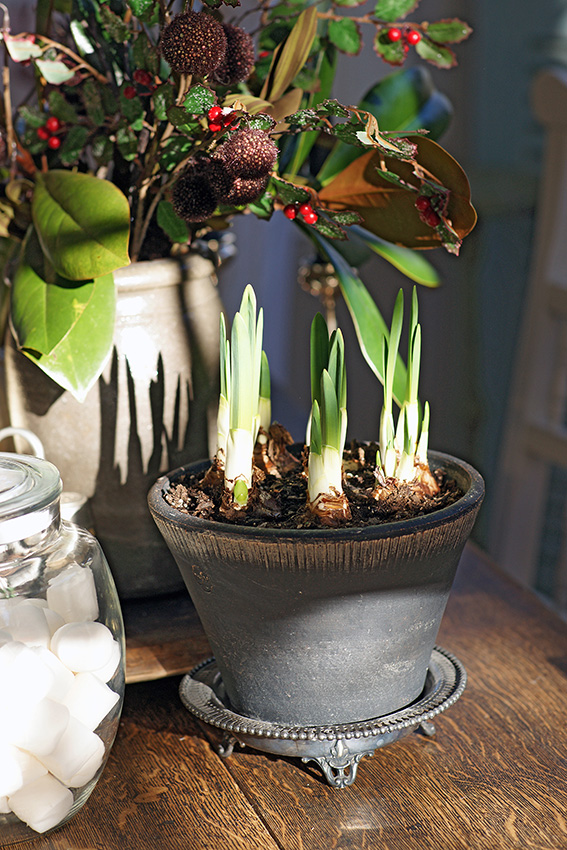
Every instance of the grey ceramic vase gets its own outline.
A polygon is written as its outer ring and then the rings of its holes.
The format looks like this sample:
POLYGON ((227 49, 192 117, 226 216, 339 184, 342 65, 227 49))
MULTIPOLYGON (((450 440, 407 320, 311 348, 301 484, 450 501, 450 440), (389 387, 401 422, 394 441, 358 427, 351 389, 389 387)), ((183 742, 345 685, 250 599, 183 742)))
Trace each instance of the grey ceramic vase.
POLYGON ((11 425, 30 429, 42 440, 46 457, 60 470, 65 490, 89 496, 94 529, 108 559, 121 599, 184 590, 178 569, 148 513, 146 496, 157 475, 173 467, 208 455, 210 437, 216 433, 216 407, 218 400, 218 328, 221 305, 212 263, 195 254, 181 261, 170 259, 136 263, 115 273, 117 306, 113 353, 102 375, 83 403, 77 401, 18 352, 10 335, 6 343, 5 378, 11 425))
POLYGON ((452 505, 416 519, 354 529, 286 530, 244 527, 198 519, 173 509, 162 496, 185 472, 181 468, 159 479, 149 493, 149 508, 177 562, 213 650, 232 708, 242 715, 289 726, 340 724, 380 717, 407 706, 419 697, 424 687, 428 665, 459 560, 484 496, 483 478, 471 466, 449 456, 431 452, 431 467, 443 466, 465 494, 452 505))

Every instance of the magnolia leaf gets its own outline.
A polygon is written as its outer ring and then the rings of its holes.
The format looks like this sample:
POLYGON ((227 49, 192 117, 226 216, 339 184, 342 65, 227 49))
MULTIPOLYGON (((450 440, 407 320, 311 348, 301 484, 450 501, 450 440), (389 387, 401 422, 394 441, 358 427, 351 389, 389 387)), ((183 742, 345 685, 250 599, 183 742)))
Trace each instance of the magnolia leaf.
POLYGON ((38 173, 32 204, 32 216, 43 251, 58 274, 71 280, 84 280, 105 275, 118 268, 129 264, 128 248, 130 213, 128 201, 121 191, 112 183, 89 175, 61 170, 51 170, 45 173, 38 173))
POLYGON ((350 55, 356 55, 360 52, 362 45, 362 39, 359 25, 353 20, 349 18, 343 18, 339 20, 333 20, 329 23, 328 32, 329 39, 340 51, 350 55))
POLYGON ((269 107, 263 110, 277 122, 281 125, 282 120, 299 109, 303 95, 302 89, 295 88, 288 92, 276 101, 269 107))
POLYGON ((112 347, 115 310, 115 286, 112 274, 81 282, 66 280, 58 276, 45 263, 36 237, 33 233, 26 243, 25 255, 14 278, 11 301, 12 325, 18 346, 26 356, 62 387, 70 392, 82 402, 100 374, 112 347), (48 276, 52 279, 50 283, 44 279, 48 276))
POLYGON ((374 15, 379 18, 387 22, 393 22, 406 16, 409 12, 414 10, 419 5, 419 0, 378 0, 374 9, 374 15))
MULTIPOLYGON (((384 340, 388 341, 389 333, 387 325, 369 291, 348 263, 334 246, 315 232, 311 238, 322 250, 334 267, 338 277, 341 290, 351 316, 362 354, 379 381, 383 384, 385 377, 384 350, 384 340)), ((400 405, 404 397, 406 384, 406 368, 401 357, 398 357, 393 382, 393 398, 400 405)))
POLYGON ((450 48, 440 45, 428 38, 424 37, 416 44, 416 51, 421 58, 440 68, 447 69, 453 67, 457 64, 457 60, 455 54, 450 48))
POLYGON ((402 161, 386 157, 378 152, 370 152, 359 157, 319 192, 319 199, 322 205, 335 209, 350 209, 359 212, 363 219, 365 228, 385 240, 412 248, 433 248, 442 245, 441 235, 435 229, 422 222, 415 207, 417 193, 424 183, 441 193, 448 189, 448 202, 446 217, 460 241, 470 232, 476 223, 476 214, 470 202, 470 187, 465 173, 459 164, 438 144, 424 137, 417 137, 416 141, 418 153, 415 161, 402 161), (397 183, 385 177, 382 168, 386 168, 397 183))
POLYGON ((283 95, 296 76, 306 63, 317 31, 317 10, 315 6, 310 6, 300 14, 293 28, 285 40, 274 52, 268 75, 260 93, 260 97, 274 103, 283 95))
POLYGON ((63 84, 75 76, 75 72, 62 62, 57 60, 53 61, 36 59, 35 63, 47 83, 58 85, 63 84))
POLYGON ((359 106, 361 110, 366 110, 375 116, 381 129, 390 132, 409 132, 413 130, 424 129, 428 131, 428 137, 436 140, 448 124, 453 111, 450 101, 436 89, 431 73, 427 67, 419 65, 392 73, 366 92, 359 106), (434 109, 429 105, 434 102, 434 109))
POLYGON ((12 60, 17 63, 34 59, 42 55, 42 49, 35 42, 35 37, 14 37, 4 32, 4 40, 9 54, 12 60))
POLYGON ((458 19, 446 19, 431 23, 424 23, 423 27, 429 38, 436 42, 441 44, 452 43, 459 43, 470 36, 472 29, 468 24, 458 19))

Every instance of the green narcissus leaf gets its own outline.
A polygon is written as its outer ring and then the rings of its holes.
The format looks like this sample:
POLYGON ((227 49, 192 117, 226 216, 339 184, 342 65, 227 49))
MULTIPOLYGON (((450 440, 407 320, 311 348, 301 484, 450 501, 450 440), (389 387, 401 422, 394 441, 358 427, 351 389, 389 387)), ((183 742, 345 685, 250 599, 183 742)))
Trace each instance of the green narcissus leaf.
POLYGON ((128 250, 130 211, 127 199, 117 187, 108 181, 84 174, 61 170, 52 170, 45 173, 38 172, 32 205, 32 216, 43 251, 57 273, 70 280, 85 280, 108 274, 118 268, 129 264, 128 250))
POLYGON ((13 281, 11 304, 12 325, 18 346, 24 354, 58 384, 73 394, 79 401, 83 401, 100 374, 112 347, 115 311, 115 288, 113 274, 108 274, 86 281, 71 281, 57 275, 43 256, 36 234, 32 232, 26 243, 25 253, 13 281))
MULTIPOLYGON (((327 257, 334 267, 338 277, 342 294, 349 309, 362 354, 379 381, 384 385, 385 375, 384 350, 384 339, 388 340, 389 330, 375 302, 367 288, 333 244, 316 233, 310 233, 311 238, 327 257)), ((406 368, 401 357, 397 358, 393 384, 393 397, 399 405, 403 402, 407 378, 406 368)))

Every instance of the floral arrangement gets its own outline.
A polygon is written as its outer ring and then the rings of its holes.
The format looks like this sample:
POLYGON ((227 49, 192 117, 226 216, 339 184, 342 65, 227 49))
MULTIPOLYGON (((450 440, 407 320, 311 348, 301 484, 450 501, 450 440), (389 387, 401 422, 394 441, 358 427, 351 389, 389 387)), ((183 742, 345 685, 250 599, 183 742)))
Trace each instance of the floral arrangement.
POLYGON ((319 4, 303 0, 262 0, 241 10, 239 0, 206 0, 197 11, 187 1, 177 14, 166 0, 38 0, 36 32, 12 34, 6 5, 0 32, 6 53, 1 140, 0 252, 5 276, 11 276, 10 323, 19 348, 55 381, 82 400, 97 379, 111 349, 114 320, 114 271, 132 261, 201 249, 208 234, 226 229, 235 213, 267 218, 280 211, 311 238, 319 253, 333 263, 365 352, 375 344, 367 318, 368 294, 350 264, 352 247, 378 252, 415 280, 432 282, 432 268, 411 249, 443 246, 454 253, 476 221, 467 180, 460 166, 434 140, 449 121, 450 107, 423 68, 400 69, 372 88, 357 107, 342 105, 331 97, 338 52, 357 55, 366 29, 381 60, 402 67, 410 49, 439 68, 456 64, 452 46, 467 38, 471 29, 460 20, 407 21, 420 0, 374 0, 369 11, 360 9, 368 0, 336 0, 319 4), (34 88, 14 113, 8 79, 12 62, 32 65, 34 88))

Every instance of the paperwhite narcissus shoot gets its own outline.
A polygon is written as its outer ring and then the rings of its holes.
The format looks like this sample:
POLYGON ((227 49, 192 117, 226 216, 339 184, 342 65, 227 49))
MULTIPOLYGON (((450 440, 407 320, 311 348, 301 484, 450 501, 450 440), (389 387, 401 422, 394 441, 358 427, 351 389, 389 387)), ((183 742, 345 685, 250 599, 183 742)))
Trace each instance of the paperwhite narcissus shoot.
POLYGON ((412 298, 409 333, 406 390, 395 429, 392 409, 394 373, 403 323, 403 290, 399 291, 394 308, 389 338, 384 344, 385 379, 384 384, 384 400, 380 421, 379 448, 377 455, 377 476, 382 485, 389 479, 411 483, 419 483, 432 493, 439 489, 429 470, 427 459, 429 428, 429 406, 426 401, 422 415, 418 397, 421 354, 421 327, 418 322, 418 306, 417 293, 414 286, 412 298))
POLYGON ((252 484, 254 447, 260 425, 261 418, 270 415, 264 393, 269 393, 269 374, 266 357, 262 350, 263 322, 263 310, 257 311, 256 297, 252 287, 248 285, 244 292, 239 310, 234 317, 230 342, 227 338, 224 321, 221 317, 221 338, 220 347, 221 369, 221 385, 217 431, 218 435, 217 458, 219 466, 224 469, 224 488, 232 495, 232 504, 236 509, 243 508, 247 505, 252 484), (260 410, 261 382, 262 374, 262 410, 260 410))
POLYGON ((344 355, 344 341, 340 330, 334 331, 330 338, 325 320, 321 314, 316 314, 311 329, 311 382, 312 404, 309 432, 308 487, 308 502, 311 511, 317 514, 322 521, 331 524, 347 518, 350 514, 348 503, 342 489, 342 465, 347 423, 346 398, 346 373, 344 355))

